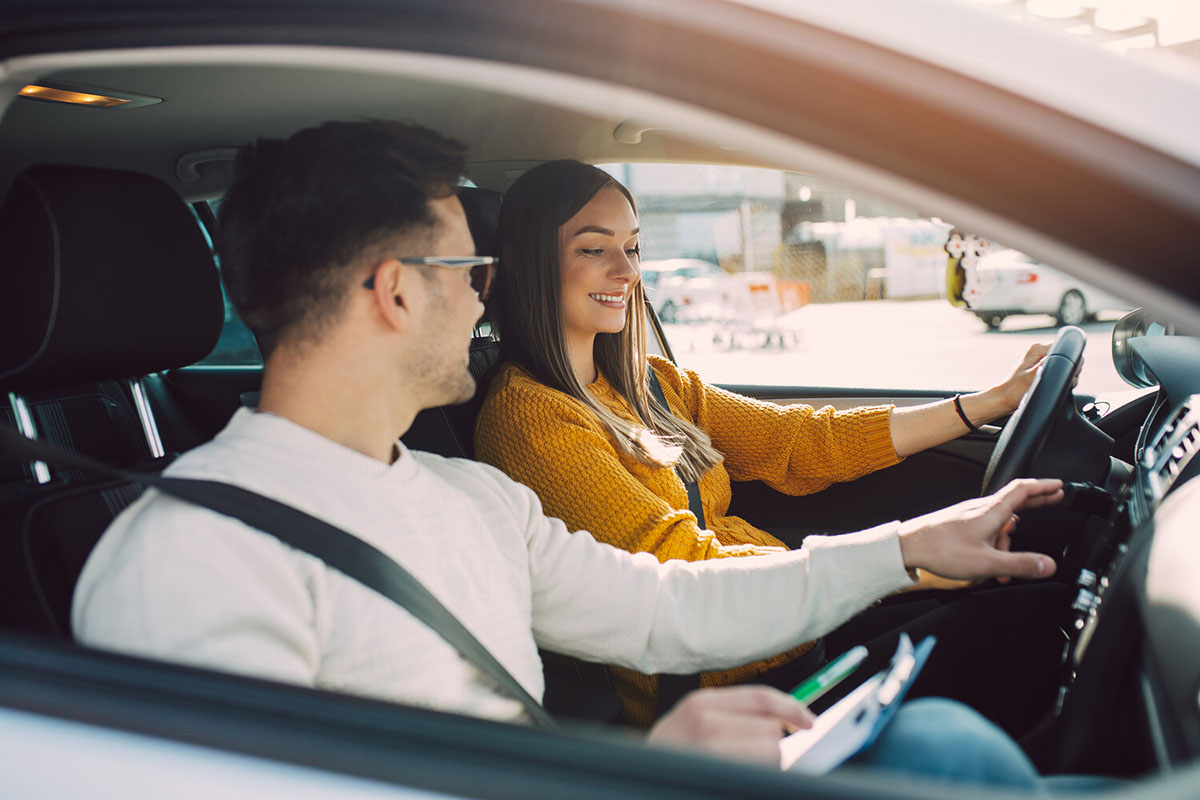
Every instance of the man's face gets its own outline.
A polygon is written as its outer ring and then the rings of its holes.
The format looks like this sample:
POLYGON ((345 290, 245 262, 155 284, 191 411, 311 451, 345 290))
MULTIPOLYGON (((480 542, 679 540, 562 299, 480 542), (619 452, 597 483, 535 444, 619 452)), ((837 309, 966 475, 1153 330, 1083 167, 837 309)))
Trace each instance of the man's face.
MULTIPOLYGON (((471 286, 469 270, 428 266, 414 268, 422 271, 426 290, 416 323, 419 327, 413 341, 419 352, 413 353, 415 367, 412 376, 420 381, 425 407, 464 402, 474 396, 475 382, 469 370, 469 348, 474 326, 483 314, 484 306, 471 286)), ((411 255, 416 256, 471 256, 476 252, 463 209, 457 197, 452 195, 427 201, 436 221, 430 252, 411 255)))

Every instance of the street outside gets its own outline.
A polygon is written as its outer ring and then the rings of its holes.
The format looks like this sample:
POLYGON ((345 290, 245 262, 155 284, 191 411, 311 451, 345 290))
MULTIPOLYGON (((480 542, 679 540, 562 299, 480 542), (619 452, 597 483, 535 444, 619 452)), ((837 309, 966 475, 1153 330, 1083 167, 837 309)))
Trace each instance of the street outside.
MULTIPOLYGON (((679 364, 695 370, 709 383, 862 388, 962 390, 984 388, 1005 378, 1033 342, 1051 342, 1057 331, 1053 317, 1042 315, 1009 317, 998 330, 990 331, 974 315, 943 300, 878 300, 846 303, 811 304, 777 318, 760 320, 756 323, 699 322, 663 326, 679 364)), ((1078 391, 1090 394, 1128 391, 1132 388, 1117 375, 1111 360, 1111 331, 1121 312, 1112 312, 1082 326, 1088 337, 1078 391)))

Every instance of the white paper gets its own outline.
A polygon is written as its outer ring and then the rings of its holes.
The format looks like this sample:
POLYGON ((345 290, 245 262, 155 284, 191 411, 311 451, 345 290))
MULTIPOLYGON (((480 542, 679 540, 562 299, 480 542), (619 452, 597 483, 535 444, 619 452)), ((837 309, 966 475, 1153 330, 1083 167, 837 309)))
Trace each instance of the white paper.
POLYGON ((827 773, 858 752, 871 734, 882 710, 877 700, 877 690, 882 683, 885 673, 881 671, 817 717, 811 728, 799 730, 780 741, 781 769, 817 775, 827 773))

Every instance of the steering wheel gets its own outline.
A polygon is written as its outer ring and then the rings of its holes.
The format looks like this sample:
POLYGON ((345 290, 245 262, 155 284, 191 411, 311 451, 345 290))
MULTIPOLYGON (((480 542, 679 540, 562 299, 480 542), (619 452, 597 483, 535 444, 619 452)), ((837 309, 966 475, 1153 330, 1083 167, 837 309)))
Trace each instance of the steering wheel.
POLYGON ((1087 337, 1079 327, 1067 326, 1060 329, 1029 390, 1005 425, 995 446, 983 480, 981 496, 993 493, 1015 478, 1027 476, 1033 462, 1057 422, 1071 422, 1078 414, 1072 399, 1073 382, 1082 364, 1082 357, 1087 337))

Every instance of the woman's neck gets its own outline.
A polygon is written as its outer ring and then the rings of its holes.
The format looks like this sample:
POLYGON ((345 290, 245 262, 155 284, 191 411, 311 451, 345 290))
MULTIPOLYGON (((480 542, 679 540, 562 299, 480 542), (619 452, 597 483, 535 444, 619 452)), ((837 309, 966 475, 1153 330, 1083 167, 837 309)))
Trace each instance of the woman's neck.
POLYGON ((568 360, 577 379, 581 385, 586 386, 594 382, 598 376, 594 354, 595 333, 582 337, 572 337, 568 334, 566 343, 568 360))

